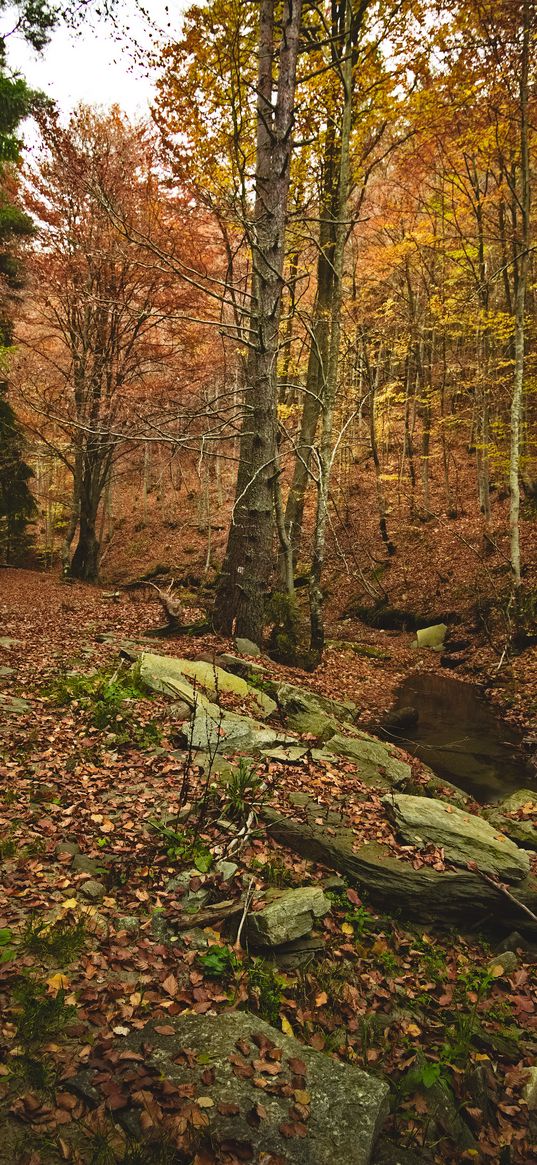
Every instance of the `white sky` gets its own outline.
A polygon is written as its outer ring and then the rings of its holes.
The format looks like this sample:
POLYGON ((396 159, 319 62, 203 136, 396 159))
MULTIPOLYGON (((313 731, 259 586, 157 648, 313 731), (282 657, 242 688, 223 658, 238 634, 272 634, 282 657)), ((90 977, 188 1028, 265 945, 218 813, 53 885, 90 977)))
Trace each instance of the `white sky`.
MULTIPOLYGON (((56 100, 65 116, 80 101, 107 106, 117 102, 129 116, 146 115, 153 95, 153 79, 141 62, 137 60, 132 38, 143 48, 151 49, 152 40, 150 28, 137 10, 136 0, 120 0, 118 7, 118 34, 110 22, 91 13, 87 14, 77 34, 63 26, 59 26, 42 54, 37 54, 20 39, 14 36, 7 39, 9 66, 21 73, 32 87, 42 90, 56 100)), ((180 33, 181 15, 188 5, 185 0, 170 0, 170 14, 166 0, 146 0, 152 21, 163 33, 175 38, 180 33)))

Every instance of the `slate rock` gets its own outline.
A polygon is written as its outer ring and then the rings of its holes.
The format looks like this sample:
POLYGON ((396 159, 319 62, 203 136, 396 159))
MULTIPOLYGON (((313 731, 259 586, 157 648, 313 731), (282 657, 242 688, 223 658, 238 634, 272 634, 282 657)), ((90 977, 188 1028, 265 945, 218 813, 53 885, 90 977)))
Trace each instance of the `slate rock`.
POLYGON ((283 945, 310 933, 317 918, 321 917, 331 909, 331 902, 319 885, 285 891, 259 911, 250 914, 247 923, 247 938, 253 945, 274 947, 283 945))
POLYGON ((416 631, 418 648, 426 647, 435 650, 442 650, 446 634, 448 629, 446 623, 439 623, 416 631))
POLYGON ((511 950, 505 950, 492 958, 488 963, 488 970, 495 974, 495 977, 499 977, 496 969, 501 966, 502 975, 510 975, 518 966, 519 961, 515 952, 511 950))
POLYGON ((325 743, 324 753, 346 757, 356 762, 359 778, 367 783, 371 783, 379 787, 390 788, 406 784, 411 779, 411 770, 409 765, 392 754, 388 745, 363 732, 350 736, 338 733, 325 743))
POLYGON ((94 877, 103 872, 103 861, 86 856, 75 851, 72 864, 72 869, 78 872, 86 873, 94 877))
POLYGON ((529 873, 530 865, 528 855, 484 819, 434 799, 403 794, 397 794, 382 798, 389 817, 394 823, 399 834, 405 842, 417 845, 433 844, 444 849, 446 859, 456 865, 465 867, 473 861, 483 873, 498 876, 502 880, 515 882, 521 880, 529 873))
POLYGON ((92 901, 100 901, 106 895, 106 889, 103 884, 93 879, 89 879, 79 887, 79 893, 84 897, 92 901))
POLYGON ((250 639, 243 637, 237 637, 234 641, 237 652, 242 655, 246 655, 255 658, 260 657, 262 654, 260 647, 250 639))
POLYGON ((353 1065, 344 1064, 303 1045, 248 1013, 227 1012, 216 1016, 188 1014, 166 1018, 166 1027, 174 1027, 174 1035, 163 1036, 150 1024, 130 1034, 122 1046, 138 1052, 143 1048, 145 1065, 178 1086, 194 1086, 194 1097, 206 1097, 214 1103, 202 1107, 208 1119, 207 1141, 218 1148, 226 1142, 242 1146, 245 1160, 260 1165, 272 1157, 296 1165, 370 1165, 375 1139, 388 1113, 388 1086, 353 1065), (298 1136, 292 1131, 296 1119, 291 1112, 297 1089, 308 1094, 307 1113, 298 1136), (264 1074, 260 1062, 279 1066, 277 1074, 264 1074), (252 1084, 255 1077, 266 1079, 269 1087, 263 1090, 252 1084), (206 1085, 201 1076, 214 1071, 214 1082, 206 1085), (263 1116, 253 1123, 257 1104, 263 1105, 263 1116), (281 1059, 268 1059, 268 1052, 281 1054, 281 1059), (188 1055, 180 1056, 181 1049, 188 1049, 188 1055), (241 1064, 250 1075, 241 1074, 241 1064))
POLYGON ((533 1066, 527 1069, 527 1075, 522 1094, 531 1112, 537 1110, 537 1066, 533 1066))

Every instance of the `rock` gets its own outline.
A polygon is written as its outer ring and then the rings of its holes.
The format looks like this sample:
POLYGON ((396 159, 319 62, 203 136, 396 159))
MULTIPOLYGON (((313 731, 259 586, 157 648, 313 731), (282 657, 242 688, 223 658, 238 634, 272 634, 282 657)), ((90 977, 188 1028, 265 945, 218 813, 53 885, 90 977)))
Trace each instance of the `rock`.
POLYGON ((497 804, 495 808, 503 814, 517 813, 522 811, 528 815, 537 818, 537 791, 523 788, 518 790, 497 804))
POLYGON ((254 945, 274 947, 289 943, 310 933, 316 918, 321 917, 331 909, 331 902, 320 886, 313 886, 285 891, 262 909, 249 915, 247 923, 247 940, 254 945))
POLYGON ((419 718, 419 713, 416 708, 409 706, 408 707, 396 708, 389 712, 382 722, 382 727, 385 732, 399 732, 404 730, 413 728, 418 724, 419 718))
POLYGON ((513 972, 518 967, 519 961, 517 956, 513 950, 505 950, 492 958, 488 963, 488 970, 498 977, 497 967, 500 967, 503 975, 507 975, 513 972))
POLYGON ((190 913, 195 913, 208 904, 212 895, 211 888, 205 888, 200 884, 203 880, 198 869, 194 867, 183 871, 167 883, 166 890, 172 892, 180 890, 179 902, 182 909, 190 913), (190 885, 193 880, 200 885, 195 889, 191 889, 190 885))
POLYGON ((465 931, 472 930, 478 921, 483 930, 484 919, 489 918, 493 925, 500 919, 506 928, 516 928, 532 937, 537 934, 537 926, 518 905, 518 900, 533 912, 537 913, 537 879, 529 877, 512 888, 509 899, 497 888, 472 871, 437 871, 428 866, 415 871, 410 862, 394 857, 386 847, 378 843, 366 843, 357 847, 351 828, 335 829, 329 833, 325 825, 318 825, 315 820, 301 821, 286 817, 265 806, 262 815, 272 838, 302 856, 341 873, 357 888, 367 893, 374 905, 420 923, 440 927, 454 925, 465 931))
POLYGON ((497 832, 486 820, 437 800, 403 794, 382 798, 388 814, 405 842, 416 845, 432 844, 444 849, 446 860, 460 866, 466 867, 469 862, 474 862, 483 873, 497 876, 502 880, 519 881, 529 873, 530 865, 528 856, 503 834, 497 832))
POLYGON ((94 877, 102 873, 105 868, 102 861, 88 857, 75 851, 72 864, 72 869, 78 872, 86 873, 94 877))
POLYGON ((325 753, 347 757, 356 762, 360 779, 379 787, 389 788, 405 784, 411 777, 410 766, 393 755, 385 743, 361 732, 350 737, 338 733, 325 743, 324 749, 325 753))
POLYGON ((248 1013, 228 1012, 217 1016, 197 1015, 166 1016, 166 1028, 174 1028, 174 1035, 160 1035, 151 1024, 129 1034, 123 1046, 142 1054, 147 1067, 181 1088, 192 1088, 194 1097, 207 1097, 202 1109, 208 1120, 206 1135, 217 1151, 226 1142, 242 1148, 241 1158, 258 1164, 272 1159, 297 1165, 334 1165, 339 1161, 349 1165, 370 1165, 375 1140, 387 1114, 388 1086, 353 1065, 344 1064, 305 1046, 248 1013), (255 1088, 254 1079, 262 1076, 265 1062, 281 1069, 265 1078, 274 1086, 279 1082, 288 1094, 255 1088), (298 1126, 292 1110, 296 1088, 308 1095, 306 1110, 298 1126), (255 1119, 258 1104, 263 1104, 263 1117, 255 1119), (266 1056, 279 1050, 280 1060, 266 1056), (182 1049, 189 1049, 188 1055, 180 1055, 182 1049), (205 1083, 208 1073, 213 1083, 205 1083))
POLYGON ((79 854, 79 847, 76 843, 67 841, 62 841, 57 844, 56 848, 56 852, 58 855, 65 854, 73 856, 79 854))
POLYGON ((260 647, 248 638, 237 637, 234 641, 235 647, 239 654, 249 656, 256 658, 261 656, 262 654, 260 647))
POLYGON ((537 849, 537 831, 534 823, 530 821, 507 816, 492 809, 483 809, 483 815, 490 824, 497 830, 503 833, 519 846, 525 849, 537 849))
POLYGON ((522 1095, 527 1104, 530 1111, 537 1111, 537 1066, 533 1066, 527 1069, 527 1076, 522 1095))
POLYGON ((79 892, 82 896, 91 900, 92 901, 100 901, 106 895, 106 889, 103 884, 93 879, 89 879, 79 887, 79 892))
POLYGON ((266 674, 266 668, 262 665, 250 658, 246 659, 227 653, 223 653, 215 658, 215 661, 218 666, 227 671, 242 676, 247 680, 250 676, 261 677, 266 674))
POLYGON ((214 872, 220 874, 223 881, 230 881, 238 871, 238 865, 232 861, 228 861, 221 859, 214 864, 214 872))
POLYGON ((324 713, 333 718, 339 723, 348 723, 357 710, 357 706, 351 701, 340 702, 323 696, 316 692, 310 692, 298 686, 284 683, 271 683, 270 688, 279 708, 289 717, 303 713, 324 713))
POLYGON ((137 935, 140 929, 140 920, 135 916, 122 916, 117 919, 116 927, 118 931, 126 931, 128 934, 137 935))
POLYGON ((300 734, 306 734, 321 742, 325 742, 336 734, 338 727, 337 721, 319 709, 318 711, 307 711, 295 713, 288 717, 288 726, 294 731, 300 734))
POLYGON ((277 705, 267 694, 248 684, 244 678, 226 671, 214 663, 201 660, 197 661, 157 655, 143 651, 139 661, 140 675, 142 681, 155 690, 178 696, 191 708, 199 704, 200 688, 214 696, 220 692, 233 694, 244 700, 250 699, 256 707, 258 714, 266 718, 276 711, 277 705))
POLYGON ((442 650, 445 638, 448 628, 445 623, 440 623, 420 629, 416 632, 418 648, 430 648, 434 650, 442 650))
POLYGON ((148 652, 143 652, 134 667, 138 669, 141 681, 151 689, 165 695, 176 697, 185 702, 190 709, 206 706, 209 702, 200 691, 195 689, 187 679, 181 665, 183 661, 161 656, 148 652))
POLYGON ((300 745, 278 746, 276 745, 271 748, 262 751, 262 756, 270 760, 273 760, 281 763, 296 764, 304 760, 308 755, 309 749, 307 745, 300 745))
POLYGON ((207 703, 198 709, 190 720, 182 723, 183 734, 193 749, 213 754, 218 751, 222 755, 238 752, 259 752, 274 746, 296 746, 296 739, 288 736, 283 729, 260 724, 250 717, 226 712, 214 704, 207 703))

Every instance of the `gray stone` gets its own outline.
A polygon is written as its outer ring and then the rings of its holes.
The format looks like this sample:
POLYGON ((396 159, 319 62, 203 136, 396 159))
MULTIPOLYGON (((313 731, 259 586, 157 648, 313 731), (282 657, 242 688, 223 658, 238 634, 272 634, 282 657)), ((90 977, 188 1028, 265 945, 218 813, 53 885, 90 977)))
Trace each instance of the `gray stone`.
POLYGON ((261 677, 266 674, 266 669, 263 665, 256 662, 251 658, 245 659, 228 653, 224 653, 216 657, 216 661, 217 665, 225 670, 242 676, 247 679, 251 676, 261 677))
POLYGON ((183 723, 182 728, 184 734, 192 749, 213 752, 217 751, 224 755, 237 752, 259 752, 275 746, 286 745, 296 746, 296 740, 277 727, 270 727, 259 723, 250 717, 226 712, 214 705, 207 702, 206 706, 198 708, 191 720, 183 723))
POLYGON ((60 854, 77 855, 79 852, 79 847, 76 843, 67 841, 62 841, 57 844, 56 848, 56 852, 59 856, 60 854))
POLYGON ((325 742, 334 736, 338 729, 338 722, 333 718, 320 710, 318 711, 307 711, 295 713, 289 716, 287 722, 289 727, 294 731, 300 734, 306 734, 321 742, 325 742))
POLYGON ((255 658, 260 657, 262 654, 260 647, 250 639, 241 637, 237 637, 234 641, 236 650, 242 655, 246 655, 255 658))
POLYGON ((214 872, 220 874, 223 881, 230 881, 235 875, 239 868, 236 863, 222 859, 221 859, 215 863, 214 872))
POLYGON ((408 843, 418 845, 431 844, 443 848, 447 861, 464 867, 473 862, 482 873, 498 876, 501 880, 519 881, 529 873, 530 865, 528 855, 505 836, 497 831, 486 821, 472 814, 434 799, 398 794, 383 798, 389 817, 394 823, 400 836, 408 843))
POLYGON ((442 650, 446 634, 448 629, 446 623, 440 623, 435 625, 421 629, 417 631, 417 644, 418 648, 431 648, 434 650, 442 650))
POLYGON ((102 861, 88 857, 73 850, 74 854, 72 867, 75 871, 89 874, 93 877, 102 873, 105 868, 102 861))
POLYGON ((140 920, 135 916, 122 916, 117 919, 117 930, 122 931, 126 931, 128 934, 137 935, 140 929, 140 920))
POLYGON ((310 933, 317 918, 321 917, 331 909, 331 902, 319 885, 285 891, 259 911, 250 914, 247 923, 247 935, 249 942, 255 945, 276 947, 285 944, 310 933))
POLYGON ((351 701, 337 701, 323 696, 319 693, 310 691, 298 686, 285 683, 272 683, 270 689, 280 709, 289 717, 303 713, 324 713, 333 718, 339 723, 348 723, 357 710, 357 706, 351 701))
POLYGON ((498 954, 491 959, 488 964, 488 969, 499 978, 497 968, 501 968, 503 975, 511 974, 518 966, 519 962, 518 958, 514 951, 510 950, 506 950, 498 954))
POLYGON ((295 764, 299 763, 307 758, 309 749, 306 745, 300 745, 278 746, 276 745, 271 748, 263 750, 261 755, 267 759, 286 764, 295 764))
POLYGON ((527 1076, 522 1095, 527 1104, 530 1111, 537 1111, 537 1066, 533 1066, 527 1069, 527 1076))
POLYGON ((103 884, 93 879, 89 879, 79 887, 79 893, 84 897, 92 901, 100 901, 106 895, 106 889, 103 884))
POLYGON ((411 778, 410 766, 393 755, 388 745, 364 733, 360 732, 352 736, 345 736, 338 733, 325 743, 325 753, 346 757, 356 762, 359 778, 367 783, 371 783, 381 788, 389 788, 406 784, 411 778))
POLYGON ((195 867, 184 871, 169 881, 166 888, 169 893, 180 889, 180 902, 181 908, 190 913, 194 913, 204 908, 210 900, 212 892, 210 888, 206 888, 202 885, 196 889, 190 890, 191 880, 204 881, 199 872, 195 867))
POLYGON ((497 804, 496 808, 504 814, 515 813, 523 811, 529 816, 537 817, 537 791, 524 788, 518 790, 497 804))
POLYGON ((140 1031, 132 1032, 124 1043, 132 1050, 143 1051, 145 1061, 164 1078, 179 1086, 194 1085, 194 1096, 207 1098, 202 1108, 209 1121, 206 1131, 212 1145, 218 1149, 225 1141, 244 1145, 254 1165, 274 1158, 298 1165, 370 1165, 375 1139, 388 1113, 388 1086, 355 1066, 345 1064, 299 1043, 256 1017, 244 1013, 230 1012, 215 1016, 189 1014, 166 1018, 166 1026, 174 1027, 174 1036, 162 1036, 149 1024, 140 1031), (293 1134, 293 1104, 304 1101, 301 1135, 293 1134), (258 1103, 263 1105, 262 1118, 252 1122, 258 1103), (202 1081, 208 1070, 215 1076, 211 1085, 202 1081), (267 1087, 256 1087, 254 1081, 266 1080, 267 1087), (239 1075, 241 1064, 252 1076, 239 1075), (272 1074, 264 1073, 264 1064, 271 1064, 272 1074), (295 1098, 296 1089, 308 1097, 295 1098), (181 1049, 188 1049, 188 1056, 180 1056, 181 1049), (279 1082, 285 1094, 275 1091, 279 1082))

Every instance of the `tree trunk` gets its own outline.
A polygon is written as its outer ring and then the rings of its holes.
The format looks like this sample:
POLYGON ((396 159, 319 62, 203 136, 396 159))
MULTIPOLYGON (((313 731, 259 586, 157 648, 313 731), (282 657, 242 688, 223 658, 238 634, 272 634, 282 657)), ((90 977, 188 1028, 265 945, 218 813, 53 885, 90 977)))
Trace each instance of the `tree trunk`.
POLYGON ((274 474, 276 470, 276 416, 278 332, 282 297, 285 229, 288 198, 301 0, 285 0, 282 17, 282 38, 278 48, 274 43, 275 0, 260 0, 257 118, 256 191, 253 230, 251 240, 253 264, 253 303, 236 494, 225 560, 217 592, 214 616, 215 627, 226 635, 233 632, 259 643, 263 631, 265 594, 268 588, 272 564, 274 474), (273 70, 277 47, 279 66, 276 100, 273 105, 273 70))
POLYGON ((353 63, 352 57, 353 29, 351 0, 342 3, 341 22, 340 77, 343 89, 343 105, 341 123, 341 141, 338 183, 338 200, 333 266, 334 281, 330 321, 330 344, 327 373, 322 393, 322 429, 318 459, 318 492, 309 593, 310 603, 310 645, 314 657, 320 656, 324 646, 324 625, 321 580, 325 554, 326 530, 328 515, 330 477, 333 460, 333 422, 337 388, 341 323, 342 287, 345 243, 347 231, 346 218, 350 168, 350 143, 352 123, 353 63))
POLYGON ((525 303, 527 286, 529 258, 531 197, 528 128, 528 88, 530 32, 528 0, 523 1, 522 55, 519 88, 520 114, 520 196, 519 200, 521 229, 516 252, 515 274, 516 278, 515 291, 514 344, 515 361, 511 417, 510 461, 509 474, 510 496, 510 510, 509 515, 511 564, 515 589, 519 589, 521 582, 521 564, 519 518, 520 510, 520 444, 523 391, 525 345, 525 303))
POLYGON ((310 333, 310 345, 300 432, 297 445, 292 480, 287 499, 285 514, 285 526, 292 548, 295 565, 299 555, 305 499, 309 480, 311 453, 321 411, 323 385, 326 378, 329 352, 330 329, 329 324, 334 278, 333 262, 335 238, 335 221, 337 217, 337 182, 340 143, 336 144, 335 124, 332 120, 327 129, 324 157, 324 181, 321 203, 318 258, 317 263, 317 287, 310 333))

